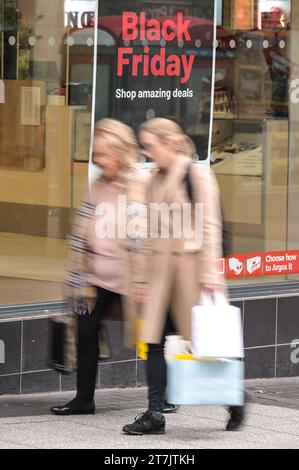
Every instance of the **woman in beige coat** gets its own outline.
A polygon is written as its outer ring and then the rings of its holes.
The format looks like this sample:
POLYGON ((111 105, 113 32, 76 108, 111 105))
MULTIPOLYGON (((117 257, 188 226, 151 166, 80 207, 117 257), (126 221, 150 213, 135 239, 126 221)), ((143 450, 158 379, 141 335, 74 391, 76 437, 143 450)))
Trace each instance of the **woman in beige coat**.
POLYGON ((191 330, 191 308, 198 303, 200 294, 203 290, 211 294, 216 290, 225 289, 224 277, 216 271, 216 260, 222 258, 222 224, 219 193, 215 178, 210 168, 199 165, 192 165, 185 149, 185 136, 180 126, 173 121, 162 118, 155 118, 144 123, 140 129, 139 139, 147 156, 155 162, 157 167, 153 172, 147 188, 147 199, 150 207, 149 234, 147 245, 147 273, 145 279, 143 322, 141 341, 148 343, 148 359, 146 365, 147 371, 149 407, 146 413, 137 417, 133 423, 124 426, 123 431, 129 434, 165 433, 165 420, 162 414, 166 383, 166 365, 163 352, 165 337, 170 325, 186 340, 190 340, 191 330), (185 205, 190 203, 188 192, 186 188, 186 176, 189 172, 194 201, 199 204, 192 207, 192 230, 188 231, 184 224, 183 209, 185 205), (173 217, 168 216, 173 208, 173 217))
POLYGON ((134 165, 138 157, 138 148, 133 131, 123 123, 110 119, 104 119, 97 124, 93 150, 93 161, 101 170, 101 175, 96 179, 77 212, 70 241, 70 264, 66 287, 67 298, 76 299, 78 327, 77 380, 77 395, 73 400, 65 405, 52 407, 51 411, 55 414, 62 415, 95 413, 94 397, 99 350, 98 331, 102 321, 107 315, 113 304, 117 305, 124 321, 125 342, 127 346, 135 346, 135 336, 137 305, 133 300, 140 282, 139 269, 144 258, 143 253, 142 237, 132 236, 127 229, 133 218, 139 219, 137 208, 145 202, 145 184, 142 176, 134 165))

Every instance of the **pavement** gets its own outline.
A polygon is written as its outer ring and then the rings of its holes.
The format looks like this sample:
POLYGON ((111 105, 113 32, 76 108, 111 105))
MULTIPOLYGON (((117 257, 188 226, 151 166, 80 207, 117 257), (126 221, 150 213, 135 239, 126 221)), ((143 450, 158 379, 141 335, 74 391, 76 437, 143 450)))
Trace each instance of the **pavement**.
POLYGON ((224 430, 228 415, 224 407, 208 406, 181 406, 177 413, 166 415, 166 434, 157 436, 128 436, 121 432, 123 425, 131 422, 138 413, 146 409, 146 388, 104 389, 96 392, 96 402, 97 410, 95 415, 58 417, 49 413, 49 407, 55 404, 63 404, 74 396, 73 392, 52 393, 28 395, 0 395, 0 449, 212 449, 299 449, 299 377, 283 379, 265 379, 247 380, 245 384, 247 395, 247 409, 245 423, 240 431, 228 432, 224 430))

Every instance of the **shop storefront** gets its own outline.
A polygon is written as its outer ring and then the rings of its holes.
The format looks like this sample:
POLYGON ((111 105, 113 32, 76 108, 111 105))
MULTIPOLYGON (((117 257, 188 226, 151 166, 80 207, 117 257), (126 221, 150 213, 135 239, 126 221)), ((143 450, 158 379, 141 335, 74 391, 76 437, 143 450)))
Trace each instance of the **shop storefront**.
MULTIPOLYGON (((22 393, 75 388, 75 377, 60 376, 47 366, 49 317, 64 310, 63 282, 67 259, 67 238, 73 211, 77 207, 93 168, 89 163, 92 131, 94 122, 108 115, 126 122, 136 130, 143 121, 152 116, 171 116, 181 122, 195 146, 194 160, 199 164, 212 164, 219 183, 225 220, 231 234, 231 255, 221 264, 227 276, 232 302, 241 307, 243 315, 248 378, 293 376, 299 374, 299 363, 294 352, 299 336, 299 231, 298 227, 299 177, 298 105, 299 101, 299 4, 294 0, 123 0, 0 0, 1 39, 0 44, 0 387, 0 393, 22 393), (128 28, 124 34, 124 12, 128 13, 128 28)), ((117 322, 109 322, 111 342, 116 345, 112 358, 100 365, 99 387, 140 385, 144 383, 144 366, 135 353, 121 347, 121 325, 117 322)), ((139 164, 147 166, 146 159, 141 155, 139 164)))

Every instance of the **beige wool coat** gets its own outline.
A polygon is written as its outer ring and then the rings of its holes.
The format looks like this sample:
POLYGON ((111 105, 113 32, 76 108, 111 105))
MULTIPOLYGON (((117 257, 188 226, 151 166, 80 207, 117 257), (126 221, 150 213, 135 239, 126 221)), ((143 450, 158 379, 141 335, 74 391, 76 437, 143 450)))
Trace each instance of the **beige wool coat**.
MULTIPOLYGON (((216 260, 222 258, 222 224, 219 192, 216 180, 211 169, 199 164, 191 164, 190 173, 194 202, 202 204, 203 215, 202 234, 202 245, 186 243, 186 237, 172 238, 153 237, 149 238, 146 246, 146 272, 144 279, 147 285, 147 301, 144 305, 142 316, 143 320, 140 340, 146 343, 160 343, 162 336, 168 311, 169 312, 177 332, 187 340, 190 340, 191 328, 191 308, 198 303, 202 284, 216 284, 224 288, 225 283, 224 277, 216 271, 216 260)), ((190 160, 180 155, 176 162, 165 175, 157 170, 153 172, 147 185, 147 204, 164 202, 181 204, 190 203, 184 180, 190 160)), ((195 214, 193 208, 191 221, 195 224, 195 214)), ((162 217, 161 224, 157 234, 161 234, 161 228, 164 222, 162 217)), ((170 231, 175 229, 172 223, 170 231)))

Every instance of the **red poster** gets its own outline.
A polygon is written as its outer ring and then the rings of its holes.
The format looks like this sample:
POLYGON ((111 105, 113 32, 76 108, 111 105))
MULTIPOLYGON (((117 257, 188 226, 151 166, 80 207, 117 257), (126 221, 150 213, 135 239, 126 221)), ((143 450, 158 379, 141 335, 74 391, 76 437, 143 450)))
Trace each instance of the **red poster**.
POLYGON ((254 0, 235 0, 233 7, 233 11, 234 25, 236 29, 247 30, 253 28, 253 24, 254 16, 253 18, 254 4, 254 0))

